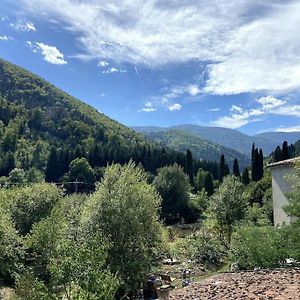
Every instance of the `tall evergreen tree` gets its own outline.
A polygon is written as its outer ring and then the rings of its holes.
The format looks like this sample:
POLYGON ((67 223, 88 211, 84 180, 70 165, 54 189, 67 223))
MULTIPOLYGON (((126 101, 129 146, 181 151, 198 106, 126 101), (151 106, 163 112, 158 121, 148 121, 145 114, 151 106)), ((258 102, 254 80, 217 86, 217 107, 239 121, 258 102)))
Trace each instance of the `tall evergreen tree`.
POLYGON ((274 161, 276 162, 281 161, 282 153, 280 146, 277 146, 274 153, 274 161))
POLYGON ((259 153, 257 148, 255 148, 253 153, 252 157, 251 172, 252 180, 256 182, 257 181, 260 179, 259 170, 259 153))
POLYGON ((210 196, 214 193, 214 189, 213 180, 212 176, 210 172, 206 172, 204 186, 206 193, 207 191, 208 196, 210 196))
POLYGON ((239 177, 240 177, 240 173, 238 161, 237 159, 234 159, 233 168, 233 175, 239 177))
POLYGON ((194 185, 194 170, 193 159, 191 151, 188 149, 187 148, 186 159, 186 172, 189 177, 190 183, 193 187, 194 185))
POLYGON ((224 177, 226 176, 226 169, 225 158, 223 154, 222 154, 220 158, 219 174, 219 178, 220 182, 222 182, 224 177))
POLYGON ((248 168, 246 168, 243 170, 242 177, 242 182, 244 185, 248 185, 250 183, 249 172, 248 168))
POLYGON ((282 151, 281 160, 284 160, 289 159, 289 152, 288 145, 287 141, 284 141, 282 145, 282 151))
POLYGON ((258 167, 258 176, 259 174, 258 178, 259 178, 258 180, 262 179, 264 174, 264 166, 263 161, 264 157, 263 156, 263 152, 261 148, 259 151, 258 167))
POLYGON ((45 176, 46 181, 49 182, 57 182, 59 178, 58 170, 59 170, 58 158, 58 154, 56 149, 54 148, 52 148, 49 155, 46 167, 45 176))

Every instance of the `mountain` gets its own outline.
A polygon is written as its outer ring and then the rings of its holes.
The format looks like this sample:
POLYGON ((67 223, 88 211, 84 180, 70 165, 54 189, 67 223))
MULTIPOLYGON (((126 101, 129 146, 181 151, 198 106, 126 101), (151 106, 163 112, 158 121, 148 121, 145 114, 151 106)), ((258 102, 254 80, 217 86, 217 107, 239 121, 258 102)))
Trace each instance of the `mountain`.
MULTIPOLYGON (((159 167, 175 163, 185 166, 185 154, 164 148, 148 140, 142 135, 100 113, 94 108, 76 99, 35 75, 6 61, 0 59, 0 184, 6 179, 1 176, 8 176, 11 170, 15 168, 22 169, 28 176, 32 169, 46 176, 46 180, 54 182, 60 181, 68 171, 70 162, 76 158, 86 158, 95 170, 114 162, 123 164, 132 159, 137 163, 142 163, 146 170, 154 174, 159 167)), ((217 172, 217 165, 214 163, 195 161, 196 168, 201 167, 209 171, 217 172)), ((101 174, 101 170, 97 173, 101 174)))
POLYGON ((265 155, 269 154, 280 144, 286 139, 290 137, 290 142, 294 142, 299 139, 299 133, 275 133, 275 135, 269 134, 262 134, 251 136, 244 134, 236 130, 226 128, 218 127, 207 127, 189 124, 174 126, 166 128, 160 127, 131 127, 136 131, 144 134, 145 133, 162 131, 171 130, 181 130, 198 136, 199 137, 207 140, 221 145, 225 147, 233 149, 243 154, 248 156, 251 151, 253 141, 257 147, 263 149, 265 155))
POLYGON ((287 140, 288 144, 294 143, 299 140, 300 140, 300 131, 296 131, 298 132, 266 132, 255 135, 255 137, 258 137, 266 139, 271 141, 275 143, 277 143, 277 145, 282 145, 283 142, 287 140))
POLYGON ((194 158, 204 160, 215 161, 219 161, 222 154, 224 154, 227 162, 230 167, 230 169, 233 164, 233 160, 237 158, 242 169, 250 164, 250 159, 246 156, 235 150, 222 146, 218 144, 201 138, 194 134, 190 133, 186 131, 173 129, 174 130, 157 131, 153 131, 153 127, 151 132, 144 132, 144 135, 151 140, 160 143, 165 146, 169 147, 175 150, 184 152, 188 149, 190 149, 192 153, 194 158))

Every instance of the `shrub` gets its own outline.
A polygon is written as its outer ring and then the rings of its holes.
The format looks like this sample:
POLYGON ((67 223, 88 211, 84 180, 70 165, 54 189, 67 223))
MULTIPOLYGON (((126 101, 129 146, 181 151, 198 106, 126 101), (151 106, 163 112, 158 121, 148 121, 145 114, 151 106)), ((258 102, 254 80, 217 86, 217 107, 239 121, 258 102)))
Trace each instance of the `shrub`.
POLYGON ((219 238, 205 229, 203 229, 194 233, 188 238, 186 243, 187 251, 191 258, 199 263, 204 263, 219 264, 225 256, 226 252, 225 248, 223 244, 219 238))
POLYGON ((232 262, 237 265, 238 268, 243 269, 252 269, 256 267, 268 268, 271 267, 277 267, 281 265, 284 259, 288 257, 287 248, 282 238, 281 230, 273 227, 243 227, 237 229, 233 234, 231 243, 230 254, 232 262))

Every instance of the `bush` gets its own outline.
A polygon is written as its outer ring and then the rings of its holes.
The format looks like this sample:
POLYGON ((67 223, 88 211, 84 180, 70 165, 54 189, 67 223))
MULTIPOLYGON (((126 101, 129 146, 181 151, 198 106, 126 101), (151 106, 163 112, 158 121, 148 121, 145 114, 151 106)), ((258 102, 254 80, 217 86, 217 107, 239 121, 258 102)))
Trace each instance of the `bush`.
POLYGON ((226 253, 225 248, 223 244, 219 238, 215 235, 204 229, 205 230, 200 230, 194 233, 188 238, 186 243, 187 251, 191 258, 191 259, 195 260, 199 263, 220 264, 226 253))
POLYGON ((231 261, 240 269, 252 269, 256 267, 269 268, 281 266, 285 259, 285 258, 289 257, 288 248, 285 239, 288 235, 286 229, 277 229, 273 227, 243 227, 238 229, 233 233, 230 251, 231 261))

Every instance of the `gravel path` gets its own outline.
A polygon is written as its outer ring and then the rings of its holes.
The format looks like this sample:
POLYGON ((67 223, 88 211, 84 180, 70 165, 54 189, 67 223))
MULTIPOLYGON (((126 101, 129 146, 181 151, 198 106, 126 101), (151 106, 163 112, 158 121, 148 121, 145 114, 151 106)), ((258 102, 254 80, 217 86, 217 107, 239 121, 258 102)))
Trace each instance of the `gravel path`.
POLYGON ((266 271, 264 270, 249 272, 225 273, 216 275, 185 288, 173 290, 170 296, 170 300, 240 300, 238 299, 251 300, 300 300, 300 269, 287 269, 283 270, 274 270, 266 271))

